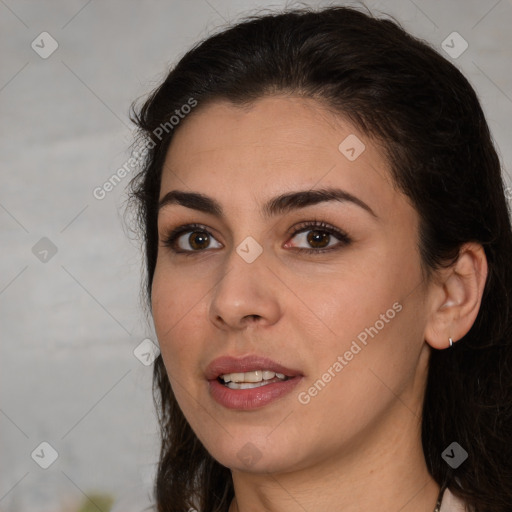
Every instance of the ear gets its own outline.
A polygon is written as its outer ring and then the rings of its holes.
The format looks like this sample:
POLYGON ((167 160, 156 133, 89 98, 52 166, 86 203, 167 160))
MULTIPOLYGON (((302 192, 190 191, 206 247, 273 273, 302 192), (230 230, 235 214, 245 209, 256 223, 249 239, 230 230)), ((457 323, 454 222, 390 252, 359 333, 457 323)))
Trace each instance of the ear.
POLYGON ((477 243, 470 242, 463 245, 460 249, 459 256, 455 263, 449 267, 438 271, 438 279, 429 284, 429 294, 430 312, 426 326, 424 336, 425 341, 435 349, 449 348, 449 338, 453 339, 453 343, 462 338, 471 328, 479 311, 488 271, 487 259, 483 247, 477 243))

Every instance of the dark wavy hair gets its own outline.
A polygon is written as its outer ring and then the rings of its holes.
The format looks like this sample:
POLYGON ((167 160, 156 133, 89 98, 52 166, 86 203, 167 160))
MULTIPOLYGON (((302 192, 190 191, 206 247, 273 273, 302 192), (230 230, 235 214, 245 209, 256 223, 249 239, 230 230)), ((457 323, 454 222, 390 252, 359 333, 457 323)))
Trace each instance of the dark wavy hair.
MULTIPOLYGON (((362 132, 377 142, 386 155, 394 183, 410 200, 420 217, 418 244, 425 278, 430 280, 437 270, 454 262, 463 243, 473 241, 483 245, 489 268, 479 313, 470 331, 450 349, 431 351, 422 418, 422 444, 428 470, 440 486, 446 486, 477 512, 510 512, 512 508, 512 305, 510 294, 512 287, 512 230, 500 162, 475 91, 459 70, 423 41, 409 35, 396 21, 342 6, 315 10, 310 7, 254 15, 203 40, 186 53, 142 105, 132 104, 131 116, 147 149, 140 171, 130 182, 129 201, 145 253, 144 305, 151 309, 151 290, 158 249, 157 212, 163 163, 174 132, 181 126, 168 123, 172 115, 194 100, 198 102, 190 117, 209 102, 227 100, 241 107, 267 95, 289 95, 316 99, 335 113, 352 121, 362 132), (441 457, 443 450, 455 440, 468 452, 468 459, 457 469, 450 468, 441 457)), ((226 512, 234 495, 231 471, 213 459, 195 435, 175 399, 161 355, 154 362, 153 395, 161 432, 161 449, 154 489, 158 511, 183 512, 193 507, 201 512, 226 512)))

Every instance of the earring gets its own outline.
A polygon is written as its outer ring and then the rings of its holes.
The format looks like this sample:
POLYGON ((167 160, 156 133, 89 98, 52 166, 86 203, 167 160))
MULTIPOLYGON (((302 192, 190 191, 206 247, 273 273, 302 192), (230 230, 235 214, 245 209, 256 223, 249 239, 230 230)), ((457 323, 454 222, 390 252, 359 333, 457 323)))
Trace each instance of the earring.
POLYGON ((453 345, 453 341, 451 337, 449 339, 449 346, 452 347, 453 345))

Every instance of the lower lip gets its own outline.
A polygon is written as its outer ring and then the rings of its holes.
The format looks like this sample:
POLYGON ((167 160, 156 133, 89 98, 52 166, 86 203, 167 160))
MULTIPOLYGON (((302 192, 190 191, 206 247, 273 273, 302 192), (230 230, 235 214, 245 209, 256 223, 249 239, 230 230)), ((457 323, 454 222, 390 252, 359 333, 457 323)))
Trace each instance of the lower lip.
POLYGON ((216 379, 209 381, 209 390, 212 397, 220 404, 229 409, 248 410, 262 407, 271 403, 291 392, 301 379, 301 377, 297 376, 281 382, 277 382, 255 388, 238 390, 231 389, 222 384, 216 379))

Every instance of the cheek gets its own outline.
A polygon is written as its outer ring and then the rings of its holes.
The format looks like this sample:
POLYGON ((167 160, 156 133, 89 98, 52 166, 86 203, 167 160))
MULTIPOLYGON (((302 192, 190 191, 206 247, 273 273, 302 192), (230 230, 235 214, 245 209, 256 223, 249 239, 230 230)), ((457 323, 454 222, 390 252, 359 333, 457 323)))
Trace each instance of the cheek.
POLYGON ((191 352, 191 344, 187 342, 186 335, 191 336, 190 330, 184 329, 193 313, 190 305, 192 292, 186 286, 182 286, 179 279, 169 272, 161 272, 157 264, 152 285, 152 316, 163 359, 168 373, 171 378, 178 373, 184 361, 191 352))
MULTIPOLYGON (((392 308, 394 303, 401 298, 401 291, 398 284, 400 280, 395 278, 393 271, 381 259, 379 263, 360 258, 352 263, 347 260, 345 268, 339 272, 322 275, 317 274, 309 279, 302 276, 298 279, 294 289, 299 300, 295 313, 295 319, 310 338, 320 340, 321 345, 343 352, 349 348, 351 341, 361 333, 363 338, 365 330, 379 320, 379 315, 392 308)), ((322 352, 317 355, 322 358, 322 352)), ((290 311, 295 310, 291 306, 290 311)))
POLYGON ((324 395, 324 400, 335 403, 340 400, 357 408, 363 407, 363 402, 375 402, 382 395, 390 395, 385 383, 392 389, 401 387, 410 376, 422 346, 422 329, 425 321, 421 316, 421 300, 418 289, 419 270, 411 260, 386 258, 386 251, 379 251, 378 257, 368 259, 350 267, 350 272, 337 276, 336 280, 302 283, 299 293, 308 298, 308 304, 313 305, 307 315, 304 311, 295 317, 303 337, 312 343, 304 353, 302 359, 310 362, 307 386, 311 386, 320 379, 318 395, 324 395), (323 391, 323 384, 331 389, 333 393, 323 391))
POLYGON ((178 402, 185 408, 192 397, 196 400, 200 392, 199 386, 206 382, 201 369, 203 362, 208 360, 207 348, 204 343, 209 337, 207 321, 207 298, 206 293, 211 286, 202 276, 191 279, 189 274, 157 265, 152 284, 152 312, 155 330, 159 343, 163 361, 178 402))
POLYGON ((164 263, 158 262, 155 271, 152 284, 152 313, 156 329, 158 334, 162 335, 162 341, 166 341, 167 337, 174 337, 174 333, 179 326, 186 320, 189 315, 194 313, 194 307, 200 299, 203 288, 199 290, 197 285, 191 280, 175 270, 166 267, 164 263))

